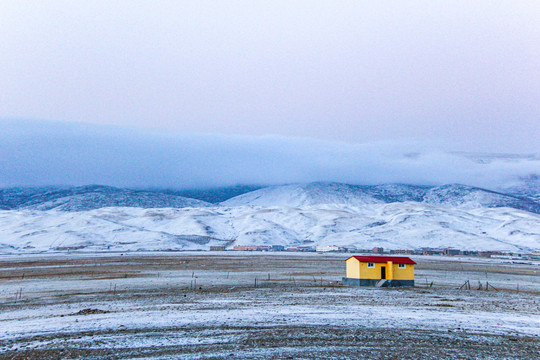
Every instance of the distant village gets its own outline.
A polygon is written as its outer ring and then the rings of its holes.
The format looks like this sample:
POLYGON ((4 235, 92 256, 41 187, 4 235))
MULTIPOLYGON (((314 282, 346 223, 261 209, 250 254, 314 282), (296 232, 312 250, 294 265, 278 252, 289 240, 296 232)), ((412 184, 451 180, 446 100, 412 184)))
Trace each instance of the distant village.
POLYGON ((439 249, 427 248, 422 248, 414 250, 389 250, 385 251, 383 247, 375 247, 371 249, 360 249, 353 247, 344 247, 331 245, 329 246, 305 246, 287 247, 280 245, 238 245, 229 250, 224 246, 210 246, 210 251, 261 251, 276 252, 280 251, 293 252, 310 252, 327 253, 331 252, 354 253, 379 254, 418 255, 462 256, 480 257, 487 258, 495 258, 515 260, 540 260, 540 252, 526 253, 517 253, 498 251, 471 251, 452 248, 439 249))

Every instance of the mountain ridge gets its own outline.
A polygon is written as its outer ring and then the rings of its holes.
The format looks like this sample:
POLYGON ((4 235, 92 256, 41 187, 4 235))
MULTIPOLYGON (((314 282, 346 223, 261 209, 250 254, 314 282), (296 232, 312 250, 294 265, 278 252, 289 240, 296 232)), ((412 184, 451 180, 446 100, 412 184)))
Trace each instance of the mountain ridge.
POLYGON ((423 186, 402 184, 368 185, 355 185, 336 183, 309 183, 267 187, 251 191, 246 187, 230 190, 210 190, 202 195, 217 199, 225 194, 248 191, 219 203, 214 204, 158 191, 122 189, 97 185, 78 187, 13 188, 0 190, 0 206, 8 209, 0 210, 0 253, 14 253, 60 251, 151 251, 174 250, 208 250, 210 246, 265 245, 302 246, 333 245, 366 249, 379 246, 389 249, 443 248, 450 247, 472 250, 540 251, 540 217, 537 203, 527 199, 464 185, 423 186))
POLYGON ((0 189, 0 206, 7 210, 21 210, 25 209, 40 210, 82 211, 108 207, 134 207, 151 208, 174 207, 206 207, 212 204, 200 200, 188 198, 177 195, 145 190, 126 189, 100 185, 85 185, 87 186, 71 187, 67 186, 57 187, 15 188, 0 189))
POLYGON ((434 186, 399 184, 367 185, 354 185, 339 183, 334 183, 314 182, 316 183, 280 185, 263 188, 229 199, 221 203, 222 206, 260 206, 264 207, 277 206, 285 206, 294 207, 323 204, 344 204, 352 206, 362 206, 372 204, 412 201, 443 206, 450 206, 466 208, 493 207, 510 207, 535 213, 540 213, 540 203, 526 197, 520 197, 471 186, 456 184, 450 184, 439 186, 434 186))
POLYGON ((174 208, 220 206, 261 206, 265 207, 280 206, 297 207, 321 204, 344 204, 352 206, 410 201, 421 202, 441 206, 465 208, 494 207, 510 207, 535 213, 540 213, 540 204, 536 199, 537 195, 532 187, 526 191, 519 187, 520 192, 516 195, 460 184, 450 184, 438 186, 401 184, 359 185, 331 182, 314 182, 308 183, 277 185, 265 187, 251 185, 241 185, 219 188, 191 190, 149 189, 130 189, 99 185, 89 185, 76 187, 64 186, 57 186, 26 188, 20 187, 0 189, 0 210, 20 210, 24 209, 43 210, 79 211, 110 207, 174 208), (193 198, 185 195, 198 197, 193 198))

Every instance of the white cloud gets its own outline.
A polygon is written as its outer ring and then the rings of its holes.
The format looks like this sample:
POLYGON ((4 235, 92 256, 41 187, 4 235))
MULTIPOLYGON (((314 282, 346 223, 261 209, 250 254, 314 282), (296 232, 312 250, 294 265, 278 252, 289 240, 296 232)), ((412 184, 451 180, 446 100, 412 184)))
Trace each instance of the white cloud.
POLYGON ((511 182, 518 177, 540 172, 540 160, 506 159, 495 159, 486 163, 479 163, 463 156, 442 151, 432 143, 423 141, 383 142, 364 144, 351 144, 303 138, 292 138, 277 136, 234 136, 203 134, 169 134, 86 124, 21 120, 1 120, 3 132, 0 147, 0 186, 105 184, 114 186, 147 187, 151 186, 185 188, 242 184, 274 184, 319 181, 334 181, 355 184, 397 183, 430 184, 460 183, 492 188, 511 182))

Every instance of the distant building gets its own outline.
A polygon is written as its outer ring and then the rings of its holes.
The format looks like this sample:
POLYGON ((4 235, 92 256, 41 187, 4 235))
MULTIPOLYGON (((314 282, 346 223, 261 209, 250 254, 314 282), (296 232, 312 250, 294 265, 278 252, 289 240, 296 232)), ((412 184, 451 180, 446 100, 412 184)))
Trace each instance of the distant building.
POLYGON ((314 247, 310 246, 301 246, 297 247, 298 251, 305 252, 314 252, 316 251, 314 247))
POLYGON ((408 257, 388 256, 352 256, 346 260, 346 277, 343 278, 343 284, 350 286, 370 286, 387 287, 414 286, 414 266, 416 263, 408 257))
POLYGON ((448 248, 446 250, 445 248, 443 254, 447 256, 451 256, 460 255, 461 253, 462 252, 458 249, 454 249, 448 248))
POLYGON ((478 256, 483 257, 491 257, 493 255, 502 255, 502 253, 498 251, 482 251, 478 253, 478 256))
POLYGON ((297 252, 314 252, 316 251, 315 248, 308 246, 299 246, 297 247, 288 247, 285 249, 286 251, 297 252))
POLYGON ((491 255, 491 258, 503 259, 516 260, 525 260, 528 258, 520 254, 506 254, 502 255, 491 255))
POLYGON ((226 249, 226 247, 224 246, 210 246, 210 251, 225 251, 226 249))
POLYGON ((394 253, 399 254, 413 255, 414 253, 414 251, 412 250, 395 250, 394 253))
POLYGON ((233 250, 238 251, 268 251, 270 250, 270 246, 266 246, 246 245, 236 245, 238 246, 234 246, 233 250))
POLYGON ((271 245, 270 247, 270 251, 284 251, 285 249, 285 247, 281 245, 271 245))
POLYGON ((372 250, 373 253, 382 253, 384 252, 384 248, 380 247, 374 247, 372 250))
POLYGON ((250 246, 238 245, 233 247, 233 250, 238 251, 255 251, 256 249, 256 247, 254 246, 250 246))
POLYGON ((329 246, 317 246, 316 249, 317 252, 336 252, 342 251, 346 250, 338 246, 331 245, 329 246))

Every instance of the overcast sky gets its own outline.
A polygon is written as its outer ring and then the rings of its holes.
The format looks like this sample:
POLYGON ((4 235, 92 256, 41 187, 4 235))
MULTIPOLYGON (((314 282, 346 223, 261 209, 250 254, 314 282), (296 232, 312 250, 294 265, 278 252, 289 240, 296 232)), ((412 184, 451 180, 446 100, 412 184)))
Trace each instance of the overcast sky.
POLYGON ((454 150, 528 153, 540 150, 540 1, 336 1, 111 1, 48 1, 0 0, 0 117, 60 120, 156 129, 182 134, 203 133, 243 135, 277 135, 307 137, 358 143, 409 139, 436 141, 454 150))

